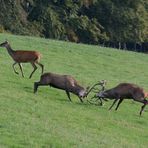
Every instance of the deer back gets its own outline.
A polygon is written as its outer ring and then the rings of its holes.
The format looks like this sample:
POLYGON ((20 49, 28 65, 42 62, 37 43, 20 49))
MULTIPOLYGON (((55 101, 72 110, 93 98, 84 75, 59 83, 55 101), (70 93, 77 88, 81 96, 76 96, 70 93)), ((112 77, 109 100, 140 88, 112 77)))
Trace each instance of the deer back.
POLYGON ((49 84, 49 85, 60 89, 69 90, 69 91, 73 89, 76 85, 76 83, 75 79, 68 75, 63 75, 51 73, 45 73, 41 76, 41 80, 40 81, 44 84, 49 84))
POLYGON ((69 75, 65 75, 66 79, 66 84, 67 90, 68 90, 76 94, 79 94, 80 91, 85 89, 81 86, 79 84, 73 77, 69 75))
POLYGON ((140 87, 134 84, 128 83, 120 83, 120 84, 113 88, 104 92, 106 95, 106 97, 113 98, 125 98, 129 99, 127 98, 134 98, 132 99, 137 98, 139 97, 140 98, 144 97, 144 93, 143 88, 140 87))
POLYGON ((33 51, 26 51, 19 50, 15 51, 15 52, 13 56, 14 60, 18 62, 30 62, 39 61, 41 57, 41 54, 39 52, 33 51))

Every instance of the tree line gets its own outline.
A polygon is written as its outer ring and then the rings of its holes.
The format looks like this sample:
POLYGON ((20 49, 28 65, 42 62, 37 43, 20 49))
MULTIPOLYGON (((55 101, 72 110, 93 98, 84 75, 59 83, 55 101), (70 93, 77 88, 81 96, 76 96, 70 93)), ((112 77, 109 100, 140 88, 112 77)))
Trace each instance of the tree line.
POLYGON ((96 44, 109 47, 113 47, 121 49, 128 49, 138 51, 143 51, 147 52, 148 46, 148 0, 123 0, 125 1, 117 0, 0 0, 0 32, 8 32, 16 34, 27 35, 41 36, 42 37, 62 40, 66 40, 79 43, 96 44))

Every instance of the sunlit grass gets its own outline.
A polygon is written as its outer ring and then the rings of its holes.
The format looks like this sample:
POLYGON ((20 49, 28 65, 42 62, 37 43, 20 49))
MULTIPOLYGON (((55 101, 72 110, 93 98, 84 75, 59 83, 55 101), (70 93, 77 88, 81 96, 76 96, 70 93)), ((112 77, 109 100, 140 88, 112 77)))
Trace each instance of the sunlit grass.
MULTIPOLYGON (((130 100, 123 101, 118 111, 108 111, 109 106, 111 105, 112 101, 106 102, 103 107, 88 104, 86 101, 83 105, 76 96, 72 95, 71 97, 73 102, 69 102, 65 92, 53 88, 45 87, 40 87, 38 93, 34 95, 33 92, 33 85, 34 81, 38 81, 40 76, 41 71, 40 66, 36 71, 31 80, 28 78, 32 70, 31 64, 23 64, 25 78, 23 78, 19 75, 14 74, 12 67, 13 61, 4 48, 0 48, 0 81, 1 85, 0 96, 0 147, 81 147, 86 147, 90 148, 107 147, 127 147, 132 148, 147 147, 148 143, 148 114, 147 107, 144 113, 143 111, 143 116, 139 118, 140 103, 133 102, 130 100)), ((0 34, 0 42, 3 42, 7 37, 13 49, 26 50, 36 50, 41 52, 43 56, 41 60, 45 67, 45 71, 55 72, 61 74, 69 74, 76 78, 82 86, 89 86, 102 79, 106 79, 108 81, 107 88, 113 87, 121 82, 129 82, 138 84, 148 90, 148 79, 147 81, 148 72, 147 68, 148 62, 148 55, 137 53, 106 48, 81 44, 77 44, 59 41, 30 37, 16 36, 5 34, 0 34)), ((16 70, 20 71, 18 66, 16 70)))

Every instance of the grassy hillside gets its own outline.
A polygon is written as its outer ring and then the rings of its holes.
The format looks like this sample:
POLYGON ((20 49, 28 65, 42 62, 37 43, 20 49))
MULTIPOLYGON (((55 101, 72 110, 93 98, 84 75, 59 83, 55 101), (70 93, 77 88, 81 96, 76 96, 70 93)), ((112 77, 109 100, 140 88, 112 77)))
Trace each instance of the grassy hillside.
MULTIPOLYGON (((65 92, 52 88, 44 87, 40 87, 38 93, 34 95, 33 92, 33 82, 39 80, 41 71, 40 66, 31 80, 28 78, 32 70, 31 64, 23 64, 25 79, 13 73, 12 67, 13 61, 4 48, 0 48, 0 81, 1 85, 0 92, 0 147, 82 147, 89 148, 102 147, 107 148, 116 147, 143 148, 148 146, 148 111, 146 107, 142 117, 139 117, 139 112, 142 104, 131 101, 132 100, 123 101, 118 111, 108 111, 109 106, 111 105, 112 101, 106 102, 103 107, 91 105, 86 102, 83 105, 76 96, 72 95, 71 97, 73 102, 69 102, 65 93, 65 92)), ((37 38, 0 34, 0 42, 3 42, 7 38, 14 49, 25 50, 36 50, 41 52, 43 56, 41 61, 45 67, 45 72, 49 71, 62 74, 71 74, 84 86, 92 85, 99 80, 104 79, 108 80, 107 88, 110 88, 121 82, 130 82, 138 84, 148 90, 148 68, 148 55, 137 53, 104 48, 97 46, 91 46, 80 44, 76 44, 58 41, 37 38)))

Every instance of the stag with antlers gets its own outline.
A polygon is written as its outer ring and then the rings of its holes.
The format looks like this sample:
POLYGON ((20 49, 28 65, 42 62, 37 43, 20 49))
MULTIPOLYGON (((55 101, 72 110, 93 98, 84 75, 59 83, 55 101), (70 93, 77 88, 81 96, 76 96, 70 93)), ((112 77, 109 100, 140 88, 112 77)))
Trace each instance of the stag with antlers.
MULTIPOLYGON (((101 99, 107 98, 112 100, 113 98, 114 100, 114 101, 109 109, 110 111, 111 109, 115 104, 118 100, 118 103, 115 109, 116 111, 124 99, 133 99, 135 101, 139 102, 143 104, 140 111, 140 115, 142 115, 142 113, 145 107, 148 103, 148 101, 144 98, 147 98, 148 97, 148 93, 144 91, 144 89, 135 84, 127 83, 121 83, 119 84, 115 87, 111 89, 99 91, 99 92, 95 94, 94 98, 101 99)), ((90 88, 90 92, 93 88, 93 86, 91 90, 90 88)))
POLYGON ((76 78, 74 78, 70 75, 65 75, 57 74, 49 72, 48 73, 44 73, 43 76, 42 74, 39 81, 34 83, 34 93, 36 93, 39 86, 50 86, 55 88, 60 89, 65 91, 67 95, 69 100, 71 101, 70 93, 76 94, 75 95, 79 98, 82 103, 83 101, 83 97, 84 99, 87 95, 87 94, 89 87, 85 88, 78 83, 79 82, 74 79, 76 78))

